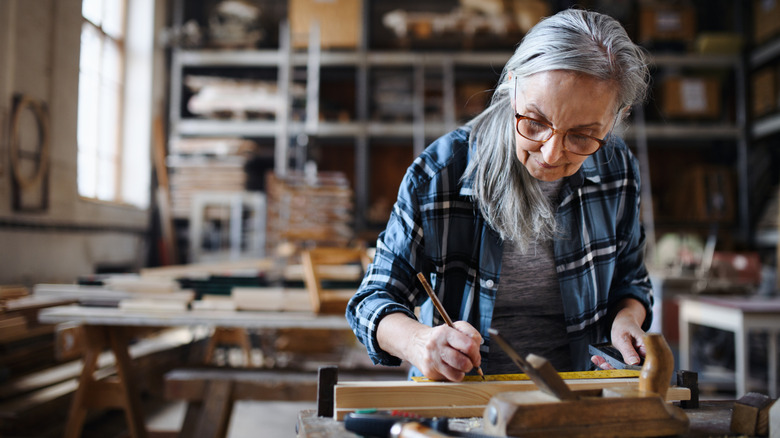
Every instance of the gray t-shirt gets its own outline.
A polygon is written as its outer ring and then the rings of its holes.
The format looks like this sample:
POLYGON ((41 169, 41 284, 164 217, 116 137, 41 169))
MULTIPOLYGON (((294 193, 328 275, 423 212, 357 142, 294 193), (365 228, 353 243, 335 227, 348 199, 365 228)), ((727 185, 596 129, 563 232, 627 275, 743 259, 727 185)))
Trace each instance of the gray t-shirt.
MULTIPOLYGON (((500 284, 497 293, 491 326, 495 329, 524 357, 530 352, 548 359, 557 371, 569 371, 573 369, 565 325, 561 292, 554 264, 553 240, 539 241, 530 246, 526 253, 522 253, 512 241, 505 241, 503 253, 500 284)), ((512 374, 521 372, 518 368, 496 343, 491 343, 488 360, 484 372, 488 374, 512 374)), ((556 200, 563 180, 549 183, 542 182, 542 188, 549 199, 556 200)))

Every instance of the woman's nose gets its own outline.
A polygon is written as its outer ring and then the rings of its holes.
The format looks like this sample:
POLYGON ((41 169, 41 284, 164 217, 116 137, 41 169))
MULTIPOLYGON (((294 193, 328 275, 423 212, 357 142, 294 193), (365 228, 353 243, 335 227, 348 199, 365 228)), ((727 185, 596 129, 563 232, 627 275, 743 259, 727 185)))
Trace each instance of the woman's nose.
POLYGON ((544 159, 547 164, 554 164, 560 161, 565 153, 563 142, 564 134, 556 132, 553 136, 542 145, 541 151, 544 159))

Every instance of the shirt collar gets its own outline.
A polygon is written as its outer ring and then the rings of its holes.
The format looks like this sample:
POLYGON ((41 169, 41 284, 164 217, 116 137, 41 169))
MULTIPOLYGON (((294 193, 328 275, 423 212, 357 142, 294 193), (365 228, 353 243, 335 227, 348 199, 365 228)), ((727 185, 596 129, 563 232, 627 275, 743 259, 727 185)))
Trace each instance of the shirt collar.
POLYGON ((581 187, 585 181, 594 184, 601 184, 601 178, 599 170, 599 166, 609 160, 604 154, 609 153, 614 155, 614 150, 617 146, 615 143, 619 141, 617 136, 611 135, 607 136, 607 143, 598 151, 594 154, 588 157, 575 175, 571 175, 573 179, 576 175, 580 175, 579 180, 573 180, 572 183, 577 185, 574 187, 581 187))
MULTIPOLYGON (((460 195, 467 197, 474 195, 474 178, 473 174, 464 175, 466 176, 462 180, 462 184, 460 190, 460 195)), ((466 167, 470 163, 474 152, 473 144, 472 146, 471 143, 467 149, 467 158, 466 167)), ((471 129, 467 127, 469 136, 471 133, 471 129)))

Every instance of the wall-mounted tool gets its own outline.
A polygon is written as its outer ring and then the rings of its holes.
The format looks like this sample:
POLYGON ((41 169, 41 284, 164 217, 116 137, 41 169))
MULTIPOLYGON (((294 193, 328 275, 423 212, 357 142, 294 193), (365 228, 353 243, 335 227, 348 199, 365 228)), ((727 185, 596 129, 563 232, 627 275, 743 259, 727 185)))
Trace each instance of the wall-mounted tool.
POLYGON ((15 211, 40 212, 48 210, 49 193, 48 185, 50 160, 49 133, 49 114, 45 103, 30 96, 17 93, 14 97, 10 136, 9 151, 10 162, 12 173, 13 207, 15 211), (30 127, 22 123, 22 117, 26 110, 30 110, 34 118, 35 125, 33 130, 37 136, 37 144, 34 149, 23 145, 32 143, 21 137, 30 136, 30 130, 22 127, 30 127), (34 169, 29 176, 23 169, 34 169))

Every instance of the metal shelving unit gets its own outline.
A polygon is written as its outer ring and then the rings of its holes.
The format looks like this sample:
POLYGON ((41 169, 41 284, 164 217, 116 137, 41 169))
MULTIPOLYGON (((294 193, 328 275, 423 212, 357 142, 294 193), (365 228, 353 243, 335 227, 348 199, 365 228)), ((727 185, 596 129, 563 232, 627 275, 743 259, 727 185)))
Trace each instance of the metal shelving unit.
MULTIPOLYGON (((756 49, 751 53, 750 60, 750 68, 755 69, 774 60, 780 58, 780 38, 777 38, 756 49)), ((752 138, 757 139, 780 133, 780 114, 776 114, 764 117, 753 122, 751 133, 752 138)))
MULTIPOLYGON (((225 135, 276 138, 277 172, 284 172, 290 138, 297 133, 305 133, 322 138, 353 138, 356 143, 356 211, 363 212, 367 206, 367 171, 368 142, 373 137, 411 138, 415 154, 419 154, 425 146, 426 139, 442 135, 456 126, 454 112, 454 72, 459 67, 488 66, 499 70, 511 54, 502 52, 486 53, 355 51, 343 52, 321 51, 318 55, 318 62, 311 65, 309 52, 290 52, 282 46, 279 50, 191 50, 173 51, 171 102, 180 102, 182 73, 185 67, 257 67, 279 68, 281 74, 285 68, 305 67, 318 71, 324 67, 355 67, 359 100, 356 120, 348 122, 318 122, 313 126, 305 121, 285 121, 285 114, 279 114, 276 120, 252 120, 248 121, 224 120, 183 119, 176 104, 171 105, 170 137, 187 136, 216 136, 225 135), (415 109, 413 122, 382 122, 370 121, 367 112, 369 93, 366 84, 361 85, 360 77, 367 77, 371 68, 406 67, 413 69, 415 109), (444 85, 444 107, 451 110, 442 116, 443 122, 427 122, 421 110, 426 68, 441 71, 444 85)), ((745 148, 747 143, 744 122, 744 105, 740 106, 736 123, 731 124, 717 123, 643 123, 641 130, 634 124, 627 126, 623 134, 627 138, 636 138, 638 145, 650 141, 675 139, 682 140, 733 139, 738 149, 738 176, 746 172, 745 148)), ((718 55, 686 55, 652 56, 652 65, 661 68, 703 68, 734 69, 737 73, 737 102, 744 100, 744 68, 739 57, 718 55)), ((746 232, 747 218, 742 213, 747 206, 740 206, 740 230, 746 232)), ((747 180, 740 178, 738 190, 742 199, 747 191, 747 180)), ((317 111, 308 108, 307 115, 316 117, 317 111)), ((649 181, 649 169, 644 169, 643 176, 649 181)), ((316 105, 316 100, 308 99, 309 103, 316 105)), ((280 77, 280 83, 290 80, 280 77)))
POLYGON ((282 174, 286 171, 291 139, 301 133, 322 138, 349 138, 355 141, 356 167, 355 172, 356 224, 359 228, 365 226, 363 215, 368 205, 368 171, 369 143, 372 138, 411 139, 415 155, 421 153, 428 139, 439 136, 456 127, 455 106, 455 71, 461 67, 501 68, 512 53, 502 52, 476 53, 368 51, 363 49, 352 51, 319 51, 317 39, 309 43, 317 48, 308 52, 294 52, 290 51, 286 27, 282 25, 280 33, 280 48, 276 50, 174 50, 171 63, 171 96, 169 134, 171 139, 187 136, 231 136, 275 139, 276 172, 282 174), (307 86, 318 87, 320 70, 329 67, 352 67, 356 70, 357 108, 355 120, 347 122, 318 121, 317 96, 309 94, 307 100, 306 121, 289 121, 289 112, 279 112, 274 120, 215 120, 182 117, 180 109, 182 96, 183 70, 193 67, 243 67, 250 68, 265 67, 278 69, 279 93, 288 103, 292 69, 306 67, 309 78, 307 86), (413 120, 409 122, 382 122, 369 120, 368 108, 369 104, 368 75, 373 68, 409 68, 413 70, 413 120), (443 110, 442 121, 434 122, 426 121, 424 110, 425 74, 429 71, 439 72, 442 78, 443 110), (312 57, 316 57, 316 62, 312 63, 312 57))
POLYGON ((703 140, 729 140, 734 142, 737 160, 734 164, 738 182, 737 186, 738 220, 737 224, 738 238, 743 241, 748 241, 750 233, 749 229, 748 204, 747 154, 748 146, 746 104, 746 66, 741 56, 732 55, 680 54, 661 54, 650 56, 651 66, 657 69, 705 69, 730 70, 734 72, 735 101, 735 119, 732 123, 699 121, 664 123, 648 123, 645 119, 644 107, 635 109, 634 123, 626 128, 623 137, 635 139, 642 175, 643 219, 649 242, 654 242, 655 233, 649 163, 649 150, 662 146, 650 145, 650 142, 669 140, 686 141, 699 143, 703 140))
MULTIPOLYGON (((323 139, 350 139, 354 144, 355 226, 360 229, 366 226, 365 213, 369 204, 369 192, 371 141, 377 138, 411 140, 414 154, 418 155, 430 140, 458 126, 455 114, 455 77, 459 68, 480 67, 499 72, 512 52, 445 52, 377 51, 367 49, 367 17, 363 17, 364 38, 355 50, 345 51, 320 50, 317 32, 312 32, 308 51, 294 51, 291 47, 287 24, 280 25, 279 48, 260 50, 173 50, 171 63, 170 137, 231 136, 274 139, 275 168, 278 174, 286 172, 291 145, 300 133, 323 139), (295 71, 306 69, 307 100, 306 117, 303 121, 291 120, 289 109, 278 113, 275 120, 216 120, 181 118, 182 70, 193 67, 236 67, 277 69, 280 96, 291 104, 289 92, 295 71), (369 79, 372 71, 386 68, 402 68, 411 70, 413 85, 413 107, 412 120, 408 122, 383 122, 371 120, 369 79), (322 69, 342 67, 354 68, 356 97, 354 119, 346 122, 318 121, 318 100, 322 69), (424 109, 425 80, 434 74, 441 79, 443 108, 440 120, 432 121, 426 120, 424 109)), ((739 55, 653 54, 650 61, 655 68, 682 69, 686 68, 731 70, 735 73, 736 119, 732 122, 649 123, 642 118, 624 128, 623 137, 637 141, 645 186, 650 189, 648 153, 666 140, 697 143, 706 140, 729 140, 734 142, 737 159, 734 165, 738 180, 738 231, 741 239, 747 240, 749 235, 747 162, 748 138, 745 103, 746 63, 739 55)), ((780 116, 754 122, 750 135, 755 137, 780 130, 780 116)), ((779 42, 753 53, 751 64, 776 56, 780 46, 779 42)), ((643 197, 648 209, 645 216, 650 222, 645 226, 653 231, 651 195, 648 191, 643 197)))
MULTIPOLYGON (((749 59, 751 69, 755 70, 780 58, 780 36, 761 46, 753 50, 749 59)), ((780 113, 774 113, 752 121, 750 133, 752 140, 760 140, 771 136, 780 134, 780 113)), ((778 247, 778 261, 780 267, 780 248, 778 245, 779 230, 758 230, 755 237, 755 244, 762 247, 778 247)))
MULTIPOLYGON (((454 87, 452 78, 455 69, 461 66, 502 66, 511 54, 497 52, 468 54, 368 52, 363 59, 358 52, 331 52, 323 51, 315 68, 332 67, 353 67, 358 68, 401 67, 428 68, 440 68, 445 79, 445 99, 451 101, 454 87)), ((283 50, 224 51, 206 50, 188 50, 173 52, 171 68, 172 72, 171 102, 181 101, 182 70, 188 67, 278 67, 284 60, 283 50)), ((277 134, 276 121, 258 120, 229 120, 189 119, 183 118, 177 105, 171 105, 171 136, 237 135, 242 136, 271 137, 277 134)), ((387 123, 358 120, 350 122, 319 122, 316 134, 323 137, 338 137, 355 136, 365 129, 370 136, 390 135, 407 138, 417 131, 417 125, 426 125, 422 132, 426 137, 445 133, 447 128, 454 126, 454 114, 444 114, 445 123, 425 123, 423 119, 410 123, 387 123)), ((304 53, 293 53, 290 62, 293 67, 307 66, 308 55, 304 53)), ((290 123, 290 132, 301 131, 306 122, 290 123)), ((445 105, 445 109, 452 111, 453 104, 445 105)))

